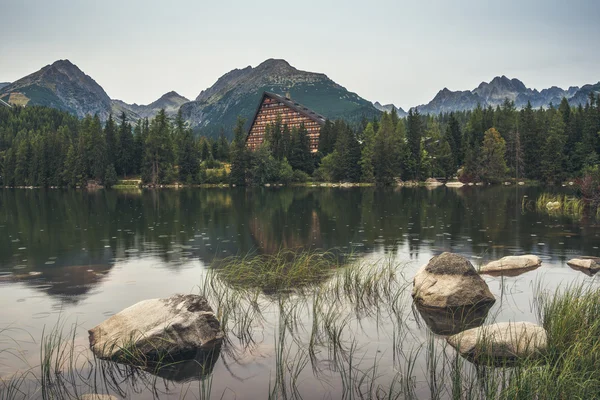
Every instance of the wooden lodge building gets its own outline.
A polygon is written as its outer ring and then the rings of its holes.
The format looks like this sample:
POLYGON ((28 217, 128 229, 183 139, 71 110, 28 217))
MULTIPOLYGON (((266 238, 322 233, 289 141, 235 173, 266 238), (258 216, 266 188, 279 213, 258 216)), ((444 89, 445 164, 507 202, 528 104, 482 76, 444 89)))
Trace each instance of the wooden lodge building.
POLYGON ((309 134, 311 152, 317 152, 321 127, 325 124, 326 118, 305 107, 287 97, 268 92, 264 92, 257 110, 252 121, 249 132, 247 136, 247 146, 252 150, 257 149, 263 142, 267 124, 275 124, 277 117, 280 116, 282 125, 287 125, 290 131, 294 128, 298 128, 303 123, 309 134))

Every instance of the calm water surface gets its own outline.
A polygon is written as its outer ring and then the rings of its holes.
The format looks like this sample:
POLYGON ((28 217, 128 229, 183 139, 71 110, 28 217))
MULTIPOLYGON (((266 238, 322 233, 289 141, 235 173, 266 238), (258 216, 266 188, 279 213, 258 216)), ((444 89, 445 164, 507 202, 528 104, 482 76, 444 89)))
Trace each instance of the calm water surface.
MULTIPOLYGON (((600 225, 594 219, 551 216, 535 212, 523 205, 541 194, 540 188, 510 187, 468 188, 421 188, 279 188, 80 192, 74 191, 0 190, 0 328, 8 328, 0 339, 0 348, 19 349, 18 358, 0 353, 0 377, 5 378, 19 370, 39 364, 41 333, 56 326, 77 324, 76 344, 83 349, 87 346, 87 330, 112 315, 141 300, 181 293, 198 293, 205 272, 214 260, 232 255, 273 253, 282 248, 335 249, 359 259, 373 261, 391 258, 402 265, 408 281, 421 264, 445 250, 460 253, 477 265, 508 255, 531 253, 542 257, 543 267, 516 277, 484 277, 498 300, 487 317, 498 321, 517 320, 537 321, 532 296, 536 287, 553 288, 571 283, 587 282, 597 286, 598 278, 568 268, 566 260, 580 255, 600 256, 600 225)), ((277 319, 275 313, 256 329, 254 346, 234 355, 223 351, 212 371, 211 385, 214 398, 265 399, 274 380, 277 319)), ((357 317, 345 328, 356 336, 364 365, 379 364, 379 373, 386 377, 398 372, 390 350, 395 327, 385 322, 372 325, 357 317)), ((161 379, 155 392, 140 378, 122 382, 120 390, 104 386, 102 392, 126 398, 163 398, 200 397, 198 380, 182 383, 161 379)), ((299 383, 304 398, 338 398, 341 394, 335 371, 319 380, 309 364, 299 383)), ((417 313, 407 314, 410 334, 404 339, 417 347, 432 337, 417 313)), ((418 364, 413 377, 425 387, 424 361, 418 364)), ((325 351, 319 362, 328 362, 325 351)), ((443 337, 435 336, 434 341, 443 342, 443 337)))

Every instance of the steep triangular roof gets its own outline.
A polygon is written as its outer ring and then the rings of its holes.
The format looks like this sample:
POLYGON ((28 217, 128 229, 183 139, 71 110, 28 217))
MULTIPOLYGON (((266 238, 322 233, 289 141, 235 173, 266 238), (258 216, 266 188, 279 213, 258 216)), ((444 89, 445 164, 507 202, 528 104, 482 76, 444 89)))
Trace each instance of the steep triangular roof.
POLYGON ((276 100, 283 103, 288 107, 298 112, 308 118, 316 122, 321 125, 325 124, 326 119, 325 117, 294 101, 289 98, 270 92, 264 91, 261 99, 252 119, 252 122, 250 126, 249 133, 254 125, 257 116, 266 97, 276 100))

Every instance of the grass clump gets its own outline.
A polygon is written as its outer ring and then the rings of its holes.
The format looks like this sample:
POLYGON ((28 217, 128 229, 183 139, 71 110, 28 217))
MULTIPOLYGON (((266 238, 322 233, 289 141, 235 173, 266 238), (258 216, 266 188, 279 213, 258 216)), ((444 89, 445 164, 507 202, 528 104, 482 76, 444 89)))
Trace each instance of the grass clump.
POLYGON ((285 249, 274 254, 254 255, 228 258, 222 261, 215 267, 219 277, 232 286, 240 288, 260 288, 266 293, 273 293, 284 290, 297 289, 323 282, 339 265, 334 254, 311 251, 298 251, 285 249))
POLYGON ((542 193, 537 199, 535 205, 537 211, 551 215, 563 215, 575 218, 581 218, 585 210, 585 203, 582 199, 572 196, 568 196, 565 194, 556 194, 542 193))

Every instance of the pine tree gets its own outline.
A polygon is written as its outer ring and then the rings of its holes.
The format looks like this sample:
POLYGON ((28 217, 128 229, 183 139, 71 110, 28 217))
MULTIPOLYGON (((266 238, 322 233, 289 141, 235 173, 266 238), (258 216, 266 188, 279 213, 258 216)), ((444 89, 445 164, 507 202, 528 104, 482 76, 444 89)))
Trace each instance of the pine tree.
POLYGON ((186 183, 191 184, 199 171, 199 156, 197 151, 197 147, 194 141, 191 130, 185 128, 181 134, 179 153, 178 160, 179 158, 179 181, 186 183))
POLYGON ((544 144, 543 145, 541 165, 542 169, 542 178, 545 182, 557 184, 561 182, 564 177, 563 169, 564 155, 564 147, 566 142, 566 138, 564 132, 564 122, 559 112, 555 112, 550 115, 548 133, 544 144))
POLYGON ((421 154, 422 124, 421 117, 417 109, 414 108, 409 110, 407 121, 407 142, 409 153, 408 152, 407 169, 409 178, 415 180, 419 179, 421 166, 421 154))
POLYGON ((455 169, 462 165, 463 159, 462 132, 461 132, 459 123, 454 114, 453 111, 450 115, 447 127, 445 133, 445 138, 450 147, 451 152, 455 169))
POLYGON ((319 141, 319 145, 318 149, 321 155, 325 156, 333 152, 335 145, 336 141, 334 125, 330 120, 326 120, 324 125, 320 131, 319 141))
POLYGON ((119 149, 117 152, 116 172, 124 177, 128 174, 132 174, 137 170, 135 157, 136 147, 135 139, 133 135, 131 126, 127 121, 127 117, 123 111, 120 118, 120 124, 118 132, 119 142, 119 149))
POLYGON ((479 159, 480 165, 480 177, 485 182, 495 183, 499 182, 505 177, 507 169, 505 158, 505 154, 506 142, 495 128, 491 128, 484 133, 484 138, 479 159))
POLYGON ((144 144, 144 156, 142 178, 145 182, 155 185, 161 183, 171 183, 174 178, 173 174, 174 168, 173 164, 174 158, 171 132, 171 128, 164 109, 155 116, 150 125, 148 135, 144 144))
POLYGON ((104 131, 104 135, 106 144, 106 151, 105 162, 109 164, 115 164, 118 160, 118 151, 120 148, 118 140, 117 128, 113 118, 111 113, 105 125, 104 131))
POLYGON ((246 134, 244 129, 245 119, 238 117, 234 131, 234 139, 231 148, 231 163, 230 182, 233 184, 242 186, 246 184, 249 165, 249 156, 246 144, 246 134))
POLYGON ((361 177, 361 181, 366 182, 375 182, 374 168, 373 164, 374 160, 375 132, 372 123, 368 123, 362 135, 363 139, 363 144, 360 163, 362 175, 361 177))
POLYGON ((387 185, 392 183, 396 173, 395 162, 397 158, 395 153, 394 138, 394 131, 397 124, 398 118, 394 118, 393 114, 384 113, 380 122, 379 130, 377 132, 374 139, 373 154, 372 162, 373 166, 375 182, 381 185, 387 185))
POLYGON ((212 154, 215 158, 221 161, 229 161, 229 143, 226 138, 224 129, 221 129, 220 132, 218 141, 217 146, 217 155, 212 154))
POLYGON ((109 164, 109 165, 106 170, 104 176, 104 186, 107 188, 112 188, 118 181, 117 175, 113 164, 109 164))
POLYGON ((289 160, 288 160, 293 169, 297 169, 311 175, 314 169, 314 164, 310 149, 310 141, 308 136, 308 132, 302 123, 299 128, 292 131, 292 142, 289 160))

